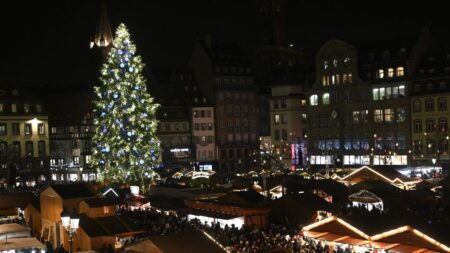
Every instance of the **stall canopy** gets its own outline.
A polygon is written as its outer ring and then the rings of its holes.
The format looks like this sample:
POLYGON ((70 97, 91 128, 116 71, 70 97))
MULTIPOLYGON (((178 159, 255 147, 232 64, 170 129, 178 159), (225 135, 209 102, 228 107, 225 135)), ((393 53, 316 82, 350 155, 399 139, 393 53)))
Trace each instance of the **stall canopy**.
POLYGON ((45 245, 40 242, 40 241, 33 237, 30 237, 26 238, 16 238, 8 239, 6 243, 5 241, 0 242, 0 252, 13 250, 24 249, 36 248, 45 249, 46 247, 45 245))

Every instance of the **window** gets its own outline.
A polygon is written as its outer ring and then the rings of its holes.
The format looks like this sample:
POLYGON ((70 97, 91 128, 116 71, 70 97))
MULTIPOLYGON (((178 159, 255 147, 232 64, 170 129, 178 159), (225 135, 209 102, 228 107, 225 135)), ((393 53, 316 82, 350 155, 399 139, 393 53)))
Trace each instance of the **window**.
POLYGON ((384 77, 384 70, 383 69, 379 69, 376 74, 377 78, 379 79, 383 79, 384 77))
POLYGON ((322 95, 322 104, 325 105, 329 105, 330 103, 330 97, 329 93, 326 93, 322 95))
POLYGON ((443 132, 446 132, 448 129, 448 123, 447 118, 439 118, 439 130, 443 132))
POLYGON ((166 131, 170 131, 170 123, 165 123, 165 129, 166 131))
POLYGON ((46 155, 45 141, 39 141, 38 144, 38 151, 39 157, 44 158, 46 155))
POLYGON ((45 134, 45 127, 43 123, 39 123, 38 126, 38 134, 41 135, 45 134))
POLYGON ((313 106, 317 106, 318 104, 318 95, 311 95, 309 101, 310 99, 310 105, 313 106))
POLYGON ((18 123, 12 123, 12 134, 15 135, 20 135, 20 124, 18 123))
POLYGON ((328 61, 324 61, 323 66, 324 70, 328 69, 328 61))
POLYGON ((434 119, 426 119, 426 132, 430 132, 434 131, 435 127, 435 123, 434 119))
POLYGON ((397 123, 402 123, 406 122, 406 109, 404 108, 397 108, 396 111, 396 117, 397 123))
POLYGON ((284 98, 280 100, 281 106, 281 108, 286 108, 287 106, 287 100, 288 99, 284 98))
POLYGON ((0 112, 3 112, 4 110, 4 104, 2 103, 0 103, 0 112))
POLYGON ((392 109, 385 109, 384 112, 384 121, 390 123, 392 123, 394 120, 394 110, 392 109))
POLYGON ((274 122, 275 124, 279 124, 280 122, 280 115, 279 114, 275 114, 274 117, 274 122))
POLYGON ((103 212, 104 214, 108 214, 110 211, 109 212, 109 207, 107 206, 103 206, 103 212))
POLYGON ((322 84, 323 86, 327 86, 328 85, 327 80, 327 76, 322 76, 322 84))
POLYGON ((343 74, 342 81, 343 84, 346 84, 347 82, 347 74, 343 74))
POLYGON ((28 156, 33 156, 33 142, 31 141, 27 141, 25 144, 25 155, 28 156))
POLYGON ((352 73, 348 73, 348 83, 352 83, 353 79, 352 78, 352 73))
POLYGON ((13 103, 15 104, 11 104, 11 112, 16 113, 17 111, 17 104, 13 103))
POLYGON ((439 97, 438 100, 438 110, 441 111, 446 111, 447 109, 447 101, 446 97, 439 97))
POLYGON ((401 67, 397 67, 396 71, 396 75, 397 77, 401 77, 404 76, 404 68, 400 66, 401 67))
POLYGON ((0 126, 0 135, 6 135, 7 133, 7 127, 6 123, 1 123, 0 126))
POLYGON ((421 101, 420 99, 417 99, 413 100, 413 112, 421 112, 421 101))
POLYGON ((376 88, 372 90, 372 96, 374 101, 380 100, 379 94, 379 90, 380 89, 376 88))
MULTIPOLYGON (((281 120, 283 124, 287 124, 287 115, 285 114, 281 114, 281 120)), ((253 123, 253 120, 252 121, 253 123)))
POLYGON ((367 124, 369 120, 369 111, 367 110, 361 110, 361 120, 363 124, 367 124))
POLYGON ((335 75, 332 75, 331 78, 331 82, 333 86, 336 82, 335 77, 335 75))
POLYGON ((282 129, 282 133, 280 134, 282 134, 281 138, 283 139, 281 140, 287 140, 287 129, 282 129))
POLYGON ((421 119, 418 119, 414 120, 414 133, 422 133, 422 121, 421 119))
POLYGON ((3 158, 7 155, 7 142, 1 141, 0 142, 0 157, 3 158))
POLYGON ((353 124, 359 124, 360 122, 360 111, 353 111, 352 114, 352 120, 353 124))
POLYGON ((414 153, 419 154, 421 154, 423 151, 423 144, 422 140, 415 140, 413 144, 414 148, 414 153))
POLYGON ((393 78, 394 76, 394 69, 392 68, 388 68, 388 76, 389 78, 393 78))
POLYGON ((338 74, 336 74, 336 84, 340 84, 340 75, 338 74))
POLYGON ((193 115, 195 118, 199 117, 199 115, 198 111, 193 111, 193 115))
POLYGON ((375 123, 379 123, 383 122, 383 110, 381 109, 375 109, 374 112, 374 121, 375 123))
POLYGON ((29 113, 30 111, 30 105, 26 103, 25 105, 24 103, 24 111, 25 113, 29 113))
POLYGON ((279 141, 280 139, 280 133, 278 129, 275 129, 274 132, 274 137, 275 141, 279 141))
POLYGON ((338 65, 338 60, 337 59, 333 59, 333 66, 336 68, 338 65))
POLYGON ((430 112, 430 111, 434 111, 434 103, 433 99, 426 99, 425 102, 425 111, 430 112))

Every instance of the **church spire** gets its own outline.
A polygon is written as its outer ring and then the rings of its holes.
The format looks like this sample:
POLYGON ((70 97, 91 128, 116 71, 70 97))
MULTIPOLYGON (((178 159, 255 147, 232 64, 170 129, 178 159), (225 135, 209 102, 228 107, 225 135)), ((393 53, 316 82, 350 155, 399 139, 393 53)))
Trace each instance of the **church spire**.
POLYGON ((96 28, 95 35, 93 39, 90 43, 90 48, 96 47, 101 48, 107 48, 112 45, 113 38, 109 21, 107 13, 105 0, 101 0, 100 7, 100 11, 99 20, 96 28))

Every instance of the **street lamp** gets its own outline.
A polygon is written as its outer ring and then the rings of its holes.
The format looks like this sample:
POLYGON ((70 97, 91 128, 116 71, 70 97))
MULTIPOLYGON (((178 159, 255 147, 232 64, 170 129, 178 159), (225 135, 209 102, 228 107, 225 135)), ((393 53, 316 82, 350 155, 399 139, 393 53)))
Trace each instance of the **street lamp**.
POLYGON ((433 173, 436 173, 435 165, 437 160, 434 156, 432 159, 433 167, 433 173))
POLYGON ((69 237, 69 242, 70 248, 69 253, 73 253, 73 238, 76 234, 77 230, 79 226, 79 217, 75 215, 71 215, 67 213, 61 213, 61 221, 64 228, 67 232, 69 237))

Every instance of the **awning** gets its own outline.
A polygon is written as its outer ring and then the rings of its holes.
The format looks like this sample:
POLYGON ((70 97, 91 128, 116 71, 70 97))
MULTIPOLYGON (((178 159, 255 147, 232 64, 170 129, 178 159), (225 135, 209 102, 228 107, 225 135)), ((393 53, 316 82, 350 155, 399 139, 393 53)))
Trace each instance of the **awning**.
POLYGON ((19 232, 32 230, 29 228, 16 223, 11 223, 9 224, 4 224, 0 225, 0 234, 14 233, 19 232))
POLYGON ((40 242, 40 241, 33 237, 28 237, 26 238, 12 238, 7 240, 7 242, 6 242, 2 240, 0 243, 0 251, 5 251, 23 249, 36 248, 45 249, 46 247, 45 245, 40 242))

